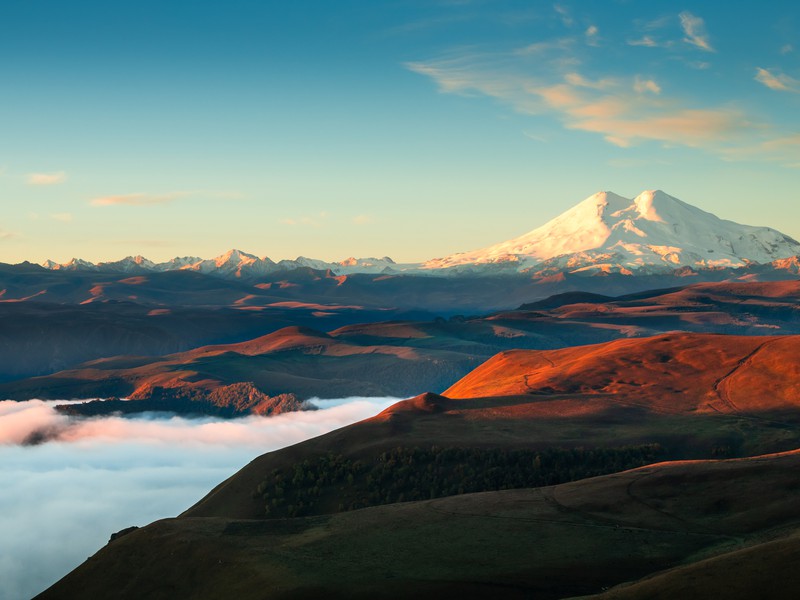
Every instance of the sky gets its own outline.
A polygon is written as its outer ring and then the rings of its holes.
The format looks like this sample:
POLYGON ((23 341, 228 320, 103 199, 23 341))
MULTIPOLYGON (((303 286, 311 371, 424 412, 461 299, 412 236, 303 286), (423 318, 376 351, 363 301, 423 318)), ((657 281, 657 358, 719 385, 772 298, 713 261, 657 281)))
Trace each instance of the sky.
POLYGON ((251 417, 229 420, 209 418, 189 419, 162 413, 143 414, 128 418, 117 416, 93 419, 68 418, 52 409, 56 402, 28 401, 0 401, 0 529, 0 598, 7 600, 26 600, 44 590, 104 546, 111 534, 133 525, 142 526, 161 518, 176 516, 205 496, 209 490, 260 454, 313 437, 371 416, 396 402, 398 398, 350 398, 315 402, 324 410, 290 413, 273 417, 251 417), (33 446, 21 443, 33 432, 49 434, 49 441, 33 446))
POLYGON ((532 230, 597 191, 609 190, 631 198, 646 189, 659 189, 724 218, 753 225, 768 225, 800 239, 800 118, 800 6, 792 2, 723 2, 638 0, 577 1, 495 0, 279 1, 267 0, 121 0, 117 1, 5 0, 0 13, 0 262, 84 259, 100 262, 140 254, 157 261, 188 255, 210 258, 234 248, 277 260, 301 255, 328 260, 387 255, 399 262, 419 261, 490 245, 532 230))

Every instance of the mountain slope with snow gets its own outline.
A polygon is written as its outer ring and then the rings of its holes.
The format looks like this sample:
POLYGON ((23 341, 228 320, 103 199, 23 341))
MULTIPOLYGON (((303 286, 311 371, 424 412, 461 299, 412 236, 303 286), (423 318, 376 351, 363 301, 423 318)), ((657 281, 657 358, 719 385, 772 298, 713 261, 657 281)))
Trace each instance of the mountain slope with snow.
POLYGON ((234 249, 208 261, 195 257, 183 257, 156 264, 140 256, 95 265, 77 258, 63 265, 47 260, 42 266, 54 270, 90 270, 126 272, 190 270, 227 278, 256 278, 278 271, 308 268, 344 275, 359 273, 378 274, 404 273, 442 275, 511 273, 520 271, 541 276, 559 272, 658 273, 688 267, 696 270, 741 267, 755 263, 765 264, 800 256, 800 243, 772 228, 747 226, 722 219, 660 191, 644 191, 632 200, 610 192, 598 192, 544 225, 519 237, 485 248, 434 259, 421 264, 398 264, 389 258, 353 258, 332 262, 303 257, 276 262, 234 249))
POLYGON ((536 265, 573 270, 592 268, 620 272, 642 270, 674 269, 683 266, 696 268, 737 267, 752 263, 766 263, 800 254, 800 243, 772 228, 743 225, 722 219, 660 191, 644 191, 632 200, 610 192, 598 192, 544 225, 519 237, 485 248, 431 260, 423 264, 424 269, 446 269, 470 266, 508 267, 517 270, 535 269, 536 265))

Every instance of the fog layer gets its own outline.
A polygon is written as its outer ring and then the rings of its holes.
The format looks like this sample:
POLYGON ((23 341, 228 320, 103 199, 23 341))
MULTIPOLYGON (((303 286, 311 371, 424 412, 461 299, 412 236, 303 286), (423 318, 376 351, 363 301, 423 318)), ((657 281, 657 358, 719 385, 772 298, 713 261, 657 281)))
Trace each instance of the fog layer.
POLYGON ((321 410, 286 414, 273 417, 250 417, 232 420, 194 419, 155 413, 123 418, 76 419, 56 413, 53 402, 34 401, 22 402, 0 401, 0 599, 26 600, 46 588, 103 546, 111 533, 132 525, 142 526, 159 518, 177 515, 202 497, 207 491, 258 455, 321 434, 368 417, 397 401, 393 398, 350 398, 316 402, 321 410))

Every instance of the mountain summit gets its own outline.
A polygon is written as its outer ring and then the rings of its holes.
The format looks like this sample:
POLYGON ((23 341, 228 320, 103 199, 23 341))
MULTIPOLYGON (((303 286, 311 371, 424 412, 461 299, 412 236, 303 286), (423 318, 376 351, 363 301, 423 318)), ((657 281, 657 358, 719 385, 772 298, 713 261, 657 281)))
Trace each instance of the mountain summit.
POLYGON ((610 192, 598 192, 542 226, 521 236, 483 249, 451 255, 426 262, 422 268, 435 269, 471 266, 506 266, 521 270, 539 265, 573 270, 592 269, 621 272, 690 266, 696 268, 737 267, 752 263, 764 263, 800 254, 800 243, 772 228, 747 226, 722 219, 660 191, 643 191, 632 200, 610 192))

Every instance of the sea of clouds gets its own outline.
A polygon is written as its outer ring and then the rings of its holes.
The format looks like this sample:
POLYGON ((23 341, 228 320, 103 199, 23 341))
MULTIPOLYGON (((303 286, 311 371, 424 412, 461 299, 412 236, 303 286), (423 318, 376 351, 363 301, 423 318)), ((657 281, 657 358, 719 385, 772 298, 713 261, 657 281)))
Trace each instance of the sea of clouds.
POLYGON ((132 525, 142 526, 161 518, 175 516, 192 505, 216 485, 261 453, 290 445, 377 414, 398 398, 355 398, 313 401, 321 410, 285 414, 273 417, 248 417, 229 420, 213 418, 188 418, 162 413, 148 413, 132 417, 113 416, 87 419, 64 416, 53 409, 55 402, 33 401, 0 401, 0 587, 0 599, 26 600, 48 587, 103 546, 111 533, 132 525))

